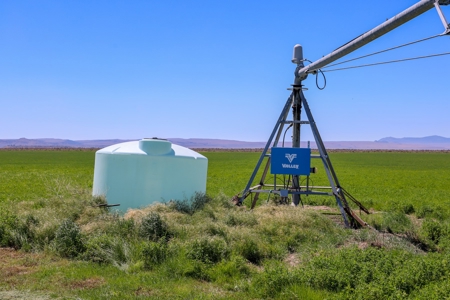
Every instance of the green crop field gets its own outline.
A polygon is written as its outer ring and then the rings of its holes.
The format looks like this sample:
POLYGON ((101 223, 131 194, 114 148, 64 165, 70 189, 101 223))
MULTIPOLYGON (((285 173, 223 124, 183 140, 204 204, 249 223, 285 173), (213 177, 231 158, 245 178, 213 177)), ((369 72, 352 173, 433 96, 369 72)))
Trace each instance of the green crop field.
MULTIPOLYGON (((91 197, 95 151, 1 150, 0 156, 0 298, 10 299, 325 299, 445 299, 450 293, 450 152, 331 152, 330 156, 342 186, 372 211, 371 215, 362 215, 372 228, 355 230, 342 228, 333 197, 303 197, 304 208, 280 205, 264 194, 254 210, 231 205, 230 198, 243 190, 260 154, 245 152, 203 152, 209 159, 207 194, 195 196, 191 205, 182 201, 155 205, 139 210, 133 210, 122 216, 95 206, 106 200, 91 197)), ((315 186, 328 184, 320 160, 313 160, 312 165, 318 167, 318 173, 310 176, 315 186)))

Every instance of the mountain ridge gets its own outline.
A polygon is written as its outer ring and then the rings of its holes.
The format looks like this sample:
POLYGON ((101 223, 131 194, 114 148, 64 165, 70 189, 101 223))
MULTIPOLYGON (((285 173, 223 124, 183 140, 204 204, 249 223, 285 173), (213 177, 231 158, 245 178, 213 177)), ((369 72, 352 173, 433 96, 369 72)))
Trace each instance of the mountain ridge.
POLYGON ((376 141, 376 142, 395 143, 411 144, 422 143, 427 144, 442 143, 447 144, 445 143, 450 143, 450 138, 446 138, 441 136, 435 135, 431 135, 433 136, 419 137, 421 138, 413 137, 404 137, 402 138, 386 137, 376 141))
MULTIPOLYGON (((378 150, 450 150, 450 139, 436 135, 419 138, 409 138, 411 137, 401 138, 388 137, 373 141, 325 141, 325 146, 329 149, 378 150)), ((121 139, 77 140, 50 138, 44 138, 34 139, 21 138, 17 139, 0 139, 0 148, 103 148, 111 145, 134 140, 132 139, 121 139)), ((222 149, 251 149, 264 148, 267 142, 251 142, 235 140, 200 138, 166 138, 173 143, 189 148, 201 148, 205 149, 209 148, 222 149)), ((317 148, 315 142, 310 142, 310 148, 317 148)), ((302 142, 300 147, 307 147, 307 142, 302 142)), ((290 147, 291 143, 286 141, 285 146, 290 147)))

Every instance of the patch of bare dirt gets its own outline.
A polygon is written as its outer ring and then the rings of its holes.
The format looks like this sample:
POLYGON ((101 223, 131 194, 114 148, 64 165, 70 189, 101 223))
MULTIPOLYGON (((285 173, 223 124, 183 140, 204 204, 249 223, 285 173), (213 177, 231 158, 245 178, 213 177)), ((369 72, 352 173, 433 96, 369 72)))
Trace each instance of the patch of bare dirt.
MULTIPOLYGON (((61 267, 68 263, 66 261, 52 260, 47 259, 44 254, 25 252, 11 248, 0 248, 0 299, 16 300, 17 299, 34 299, 39 300, 56 299, 60 299, 59 297, 42 292, 36 291, 21 291, 15 289, 27 289, 27 282, 30 280, 29 275, 37 271, 43 265, 47 265, 47 263, 55 263, 61 267)), ((93 278, 74 282, 72 286, 70 282, 67 288, 80 289, 94 288, 104 283, 103 278, 93 278)))
POLYGON ((6 266, 8 267, 1 268, 2 276, 3 274, 4 278, 10 277, 18 275, 29 274, 28 269, 27 267, 19 266, 6 266))
POLYGON ((13 290, 9 291, 0 291, 0 299, 9 300, 26 300, 30 299, 37 300, 43 300, 56 299, 53 297, 47 296, 47 295, 28 292, 18 291, 13 290))
POLYGON ((285 263, 286 263, 291 267, 296 267, 300 262, 300 260, 296 254, 292 253, 288 255, 287 256, 285 259, 285 263))
POLYGON ((105 282, 104 278, 100 277, 91 277, 93 278, 89 278, 82 280, 71 281, 68 286, 72 289, 83 290, 96 288, 102 286, 105 282))
POLYGON ((304 205, 305 210, 306 209, 322 211, 336 212, 336 209, 334 209, 328 206, 316 206, 308 205, 304 205))
POLYGON ((357 242, 358 249, 359 249, 363 250, 371 247, 376 248, 382 248, 384 247, 383 244, 378 241, 373 241, 371 242, 357 242))
POLYGON ((14 259, 21 258, 25 257, 27 254, 16 250, 12 248, 0 248, 0 264, 5 261, 10 259, 14 259))
POLYGON ((15 280, 17 276, 28 274, 33 272, 37 264, 36 261, 38 261, 39 255, 31 253, 27 253, 15 250, 12 248, 0 248, 0 279, 4 282, 10 282, 15 280))

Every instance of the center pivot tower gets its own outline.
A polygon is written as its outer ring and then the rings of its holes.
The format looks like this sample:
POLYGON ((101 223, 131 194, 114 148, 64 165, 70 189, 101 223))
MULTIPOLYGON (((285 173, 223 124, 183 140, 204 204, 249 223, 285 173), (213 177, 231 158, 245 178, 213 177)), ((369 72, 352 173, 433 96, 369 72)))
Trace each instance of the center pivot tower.
MULTIPOLYGON (((251 209, 255 206, 260 194, 265 193, 278 195, 285 202, 292 198, 292 204, 296 206, 300 203, 302 194, 307 196, 311 195, 334 196, 346 227, 358 227, 367 225, 359 216, 354 213, 348 204, 347 197, 368 214, 368 210, 341 187, 315 122, 308 103, 304 95, 302 82, 306 77, 301 78, 297 77, 291 88, 292 92, 286 102, 252 174, 244 190, 237 200, 238 204, 242 204, 247 197, 252 195, 251 209), (309 176, 311 172, 315 172, 315 168, 310 168, 310 159, 318 159, 322 161, 330 186, 317 186, 309 185, 309 176), (296 148, 302 150, 300 146, 300 131, 301 125, 309 125, 313 134, 319 154, 311 154, 309 147, 302 149, 307 151, 297 152, 296 148), (274 160, 286 160, 280 164, 288 169, 283 173, 277 173, 285 175, 289 174, 287 182, 277 184, 276 170, 279 166, 274 164, 274 160), (284 142, 279 142, 286 125, 288 130, 292 126, 292 148, 284 148, 284 142), (266 158, 265 166, 258 184, 252 187, 252 185, 266 158), (274 177, 274 183, 266 184, 266 178, 271 166, 274 177), (302 110, 304 110, 307 120, 301 120, 302 110), (306 176, 306 185, 302 184, 301 175, 306 176), (288 120, 288 115, 292 108, 292 120, 288 120), (303 165, 293 165, 296 159, 303 165), (275 157, 278 153, 282 153, 280 157, 275 157), (287 150, 279 152, 280 148, 287 150), (296 169, 292 172, 291 168, 296 169)), ((297 65, 296 72, 304 67, 302 45, 294 45, 292 62, 297 65)))
POLYGON ((308 74, 317 74, 321 68, 326 66, 340 58, 345 56, 431 9, 435 8, 444 27, 444 32, 436 36, 450 35, 450 25, 443 14, 440 5, 450 5, 450 0, 421 0, 405 10, 333 51, 329 54, 304 67, 303 50, 299 44, 294 47, 292 62, 297 65, 295 72, 295 80, 292 86, 292 91, 278 119, 267 143, 243 192, 235 197, 236 203, 240 205, 248 196, 252 195, 251 209, 254 207, 261 193, 277 194, 284 202, 291 198, 294 205, 298 205, 301 200, 301 195, 325 195, 334 196, 346 226, 351 227, 366 226, 367 224, 352 211, 347 200, 351 200, 362 210, 369 213, 366 208, 343 189, 339 182, 316 125, 307 101, 303 93, 304 88, 302 82, 307 78, 308 74), (318 159, 322 161, 330 186, 313 186, 309 185, 310 165, 310 159, 318 159), (318 150, 318 154, 311 154, 309 147, 301 149, 300 144, 300 125, 310 125, 318 150), (284 149, 284 137, 281 149, 278 145, 285 125, 293 128, 292 143, 292 148, 288 148, 288 151, 279 151, 284 149), (265 158, 267 160, 260 180, 256 187, 252 185, 265 158), (266 178, 270 166, 274 179, 273 184, 266 184, 266 178), (282 184, 277 183, 277 174, 289 174, 288 180, 284 180, 282 184), (308 120, 301 121, 302 108, 308 120), (287 120, 288 114, 292 107, 292 120, 287 120), (306 176, 306 185, 300 180, 300 176, 306 176), (294 160, 301 158, 299 164, 293 164, 294 160))

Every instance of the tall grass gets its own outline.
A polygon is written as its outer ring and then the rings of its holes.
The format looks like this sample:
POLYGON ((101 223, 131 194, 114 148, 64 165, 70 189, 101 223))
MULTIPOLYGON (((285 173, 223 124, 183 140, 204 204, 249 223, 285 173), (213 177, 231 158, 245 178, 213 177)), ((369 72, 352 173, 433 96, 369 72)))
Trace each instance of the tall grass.
MULTIPOLYGON (((245 185, 247 176, 240 174, 252 170, 255 153, 207 153, 210 159, 208 191, 214 191, 213 196, 199 194, 191 201, 181 200, 166 204, 157 204, 120 215, 97 206, 106 200, 90 197, 90 187, 74 175, 84 162, 71 161, 67 177, 56 166, 53 176, 39 179, 45 188, 16 198, 4 183, 0 183, 3 199, 0 203, 0 246, 21 249, 32 255, 45 255, 42 261, 13 260, 0 266, 2 273, 7 274, 19 266, 33 271, 21 273, 17 277, 0 280, 0 289, 42 290, 58 295, 91 299, 179 298, 188 299, 311 299, 334 298, 338 299, 431 298, 439 299, 449 294, 450 224, 447 210, 439 207, 448 200, 444 194, 439 204, 434 197, 434 191, 420 192, 421 199, 413 195, 407 183, 417 176, 423 179, 431 174, 424 168, 429 165, 444 177, 448 175, 446 155, 402 156, 368 153, 331 153, 343 185, 364 203, 363 195, 369 194, 369 206, 380 211, 363 218, 375 229, 347 230, 332 218, 337 211, 332 203, 324 213, 314 207, 296 208, 261 199, 254 211, 234 206, 229 200, 238 186, 245 185), (409 164, 420 157, 422 163, 409 164), (396 177, 402 175, 401 184, 397 184, 396 177), (389 163, 393 170, 384 172, 389 163), (368 162, 372 170, 364 170, 368 162), (398 195, 408 195, 407 200, 398 195)), ((449 190, 445 183, 422 181, 441 191, 449 190)), ((21 174, 17 164, 6 172, 21 174)), ((319 185, 325 174, 318 173, 315 180, 319 185)), ((320 199, 308 200, 304 203, 327 203, 320 199)), ((51 158, 44 155, 44 166, 51 163, 51 158)))
MULTIPOLYGON (((33 238, 45 223, 45 219, 25 217, 32 214, 33 208, 26 212, 24 207, 18 204, 19 216, 3 215, 2 236, 12 236, 13 225, 9 227, 3 225, 19 223, 27 227, 23 236, 27 243, 17 243, 15 247, 33 251, 46 248, 47 253, 74 260, 92 262, 92 269, 103 266, 112 266, 123 272, 122 276, 151 272, 174 281, 189 279, 214 285, 219 284, 223 293, 241 294, 251 298, 281 298, 308 295, 312 298, 328 295, 345 298, 355 298, 364 290, 371 291, 373 300, 377 297, 403 297, 421 293, 420 288, 433 284, 443 283, 447 277, 446 265, 441 259, 447 259, 449 234, 447 225, 432 219, 425 219, 420 226, 414 227, 415 221, 396 213, 383 214, 381 220, 368 220, 374 224, 379 221, 381 234, 369 229, 358 231, 344 229, 317 210, 296 208, 284 205, 264 204, 251 211, 241 207, 229 206, 227 197, 219 196, 206 201, 202 208, 192 213, 181 211, 171 204, 156 204, 140 210, 130 210, 126 215, 122 216, 88 205, 92 200, 79 201, 55 223, 53 234, 48 234, 46 242, 33 238), (406 235, 408 230, 414 231, 421 242, 433 246, 427 249, 440 253, 416 256, 423 251, 409 242, 406 235), (404 276, 416 268, 416 264, 426 269, 419 279, 410 278, 407 282, 393 280, 392 270, 396 270, 398 276, 404 276), (383 285, 389 283, 388 289, 380 290, 383 285), (436 273, 426 273, 433 269, 436 273)), ((58 201, 43 208, 50 212, 60 206, 58 201)))

